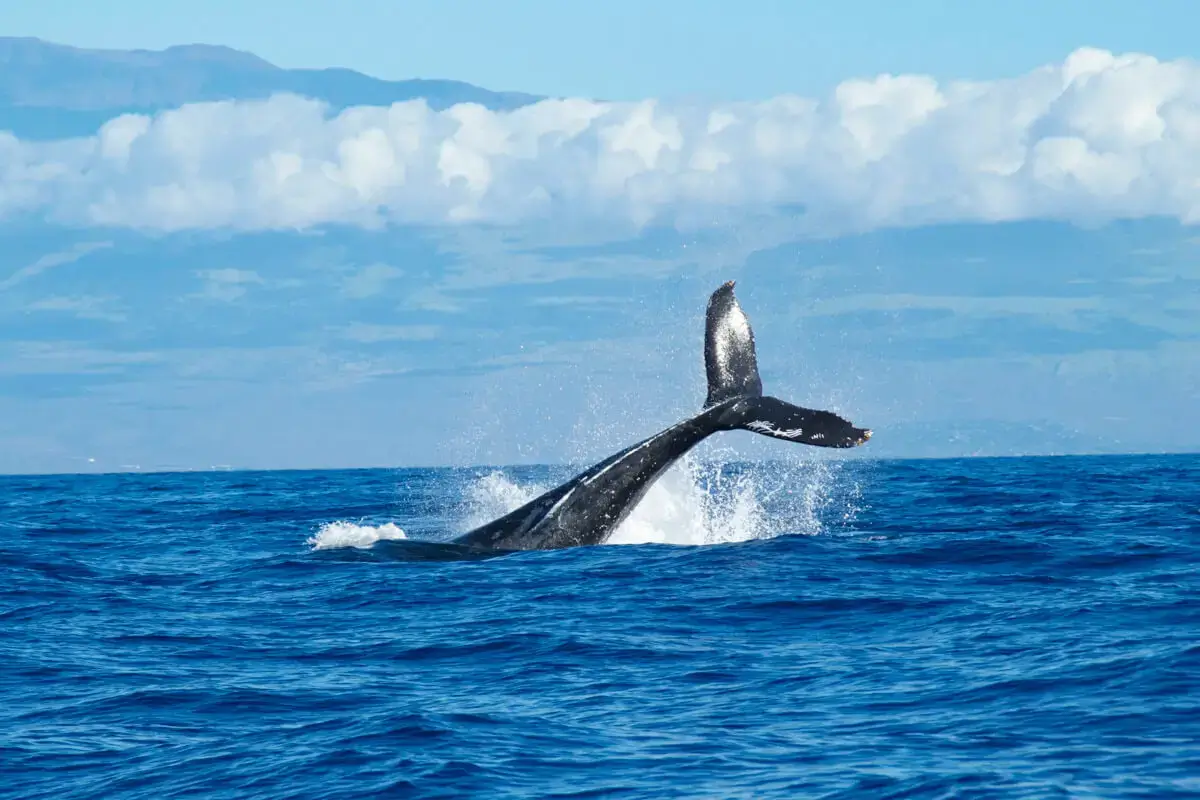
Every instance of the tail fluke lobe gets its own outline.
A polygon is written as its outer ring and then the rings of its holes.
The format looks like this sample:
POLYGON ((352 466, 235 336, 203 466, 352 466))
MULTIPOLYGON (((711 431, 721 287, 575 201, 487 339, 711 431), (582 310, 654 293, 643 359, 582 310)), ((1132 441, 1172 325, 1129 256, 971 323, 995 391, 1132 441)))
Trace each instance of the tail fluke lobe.
POLYGON ((864 444, 871 436, 871 430, 857 427, 833 412, 803 408, 773 397, 762 395, 762 384, 758 371, 754 336, 748 319, 734 296, 734 281, 729 281, 711 294, 706 313, 705 355, 708 389, 704 409, 711 409, 711 416, 704 414, 719 428, 749 430, 769 437, 821 447, 848 448, 864 444))
POLYGON ((737 397, 757 397, 762 395, 762 383, 758 372, 754 337, 748 318, 740 307, 733 292, 734 282, 730 280, 711 295, 706 312, 705 355, 708 390, 704 407, 708 408, 737 397))
POLYGON ((806 409, 769 396, 742 399, 732 403, 722 419, 728 427, 750 431, 774 438, 821 447, 842 448, 854 447, 865 443, 872 435, 871 430, 856 427, 852 423, 829 411, 806 409))

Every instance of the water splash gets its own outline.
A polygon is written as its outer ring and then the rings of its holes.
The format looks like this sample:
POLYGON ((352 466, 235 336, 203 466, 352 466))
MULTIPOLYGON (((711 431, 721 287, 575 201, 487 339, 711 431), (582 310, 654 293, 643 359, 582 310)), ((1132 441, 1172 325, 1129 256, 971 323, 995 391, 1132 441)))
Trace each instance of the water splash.
POLYGON ((490 522, 518 508, 551 488, 535 482, 522 482, 501 470, 495 470, 468 483, 464 486, 462 503, 457 513, 458 523, 455 527, 462 533, 490 522))
POLYGON ((646 495, 608 540, 609 544, 632 544, 653 543, 697 545, 742 541, 758 538, 767 530, 767 521, 764 509, 758 498, 756 480, 752 474, 728 475, 719 466, 708 465, 686 458, 673 465, 649 490, 646 495))
MULTIPOLYGON (((689 453, 664 473, 612 535, 607 544, 646 544, 705 545, 737 542, 792 534, 815 535, 852 529, 862 503, 859 481, 842 473, 845 464, 823 460, 788 462, 747 463, 734 460, 731 451, 712 450, 704 461, 689 453)), ((461 486, 459 507, 451 509, 444 528, 460 533, 487 523, 527 503, 573 473, 566 471, 552 479, 526 480, 501 468, 466 480, 461 486)), ((315 549, 347 547, 368 548, 381 540, 407 539, 403 530, 393 523, 374 525, 342 521, 324 524, 308 542, 315 549)))
MULTIPOLYGON (((736 542, 788 534, 813 535, 852 526, 859 509, 860 492, 856 481, 845 486, 837 465, 821 462, 746 464, 719 459, 703 461, 687 455, 665 472, 608 540, 608 544, 653 544, 703 545, 736 542)), ((463 531, 482 525, 523 505, 549 488, 541 483, 525 482, 498 469, 465 485, 460 527, 463 531)))

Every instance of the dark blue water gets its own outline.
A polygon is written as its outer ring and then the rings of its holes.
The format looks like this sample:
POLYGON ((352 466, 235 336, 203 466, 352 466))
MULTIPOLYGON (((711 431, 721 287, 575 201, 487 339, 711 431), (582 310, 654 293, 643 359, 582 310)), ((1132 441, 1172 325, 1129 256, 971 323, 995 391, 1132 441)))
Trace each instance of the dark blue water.
MULTIPOLYGON (((843 463, 839 468, 721 467, 705 536, 785 535, 701 546, 646 544, 511 555, 488 560, 433 562, 403 541, 370 540, 398 532, 436 538, 463 524, 464 497, 488 488, 470 471, 367 471, 0 478, 0 793, 20 798, 305 797, 1030 797, 1200 797, 1200 456, 843 463), (338 519, 351 546, 314 548, 307 540, 338 519)), ((655 499, 663 526, 687 526, 686 492, 655 499)), ((551 479, 535 471, 518 476, 517 488, 551 479)))

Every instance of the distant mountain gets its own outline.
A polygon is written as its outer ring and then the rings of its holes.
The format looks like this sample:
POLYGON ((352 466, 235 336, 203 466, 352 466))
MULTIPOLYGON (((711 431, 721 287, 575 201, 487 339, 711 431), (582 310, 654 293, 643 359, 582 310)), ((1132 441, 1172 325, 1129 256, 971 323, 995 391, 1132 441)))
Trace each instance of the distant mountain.
POLYGON ((279 92, 290 92, 325 101, 337 109, 358 105, 385 105, 423 97, 433 108, 440 109, 464 102, 474 102, 496 110, 513 109, 539 100, 537 96, 515 92, 496 92, 458 81, 417 79, 400 81, 384 81, 347 69, 282 69, 252 54, 225 47, 199 44, 171 47, 161 51, 80 49, 31 38, 0 37, 0 130, 10 130, 19 137, 42 139, 91 134, 106 120, 126 112, 152 112, 190 102, 264 98, 279 92))
MULTIPOLYGON (((1084 433, 1054 422, 1013 422, 998 420, 951 420, 947 421, 895 423, 871 442, 880 445, 871 455, 876 457, 935 458, 970 456, 1001 457, 1036 455, 1103 454, 1127 452, 1120 444, 1100 435, 1084 433)), ((1156 450, 1141 443, 1140 449, 1156 450)))

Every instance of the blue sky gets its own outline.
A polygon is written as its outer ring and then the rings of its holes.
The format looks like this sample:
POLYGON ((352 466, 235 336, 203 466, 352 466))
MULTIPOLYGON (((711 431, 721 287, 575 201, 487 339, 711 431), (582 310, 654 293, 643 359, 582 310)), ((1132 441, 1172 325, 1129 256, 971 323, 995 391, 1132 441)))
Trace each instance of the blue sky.
MULTIPOLYGON (((589 461, 695 411, 703 397, 702 316, 708 292, 731 277, 755 326, 766 389, 801 404, 838 410, 877 433, 862 455, 928 456, 1200 449, 1200 279, 1200 66, 1179 57, 1191 5, 1160 3, 1103 14, 1106 3, 1034 5, 906 4, 904 15, 869 4, 821 4, 759 4, 735 17, 715 4, 655 4, 652 17, 565 4, 492 5, 360 3, 353 17, 321 3, 206 4, 191 14, 140 4, 45 4, 9 12, 2 34, 31 34, 74 45, 151 48, 198 40, 248 49, 286 66, 346 64, 385 77, 453 77, 502 88, 566 95, 506 112, 470 105, 436 111, 419 102, 347 109, 289 95, 112 116, 90 136, 0 137, 0 472, 232 467, 324 467, 589 461)), ((745 455, 783 455, 776 443, 732 434, 717 444, 745 455)))
POLYGON ((717 0, 558 2, 554 0, 355 0, 353 4, 332 0, 183 0, 167 4, 154 0, 112 0, 100 4, 70 0, 43 0, 6 4, 1 24, 6 35, 30 35, 79 46, 123 48, 157 48, 200 41, 246 49, 285 67, 345 66, 391 80, 417 76, 461 79, 491 88, 610 99, 687 96, 727 99, 762 98, 787 92, 820 93, 846 78, 886 72, 930 74, 939 78, 996 79, 1060 59, 1079 46, 1150 53, 1165 59, 1194 55, 1200 8, 1188 0, 1054 0, 1012 0, 1003 4, 946 0, 812 2, 805 0, 767 0, 738 4, 717 0))

